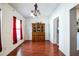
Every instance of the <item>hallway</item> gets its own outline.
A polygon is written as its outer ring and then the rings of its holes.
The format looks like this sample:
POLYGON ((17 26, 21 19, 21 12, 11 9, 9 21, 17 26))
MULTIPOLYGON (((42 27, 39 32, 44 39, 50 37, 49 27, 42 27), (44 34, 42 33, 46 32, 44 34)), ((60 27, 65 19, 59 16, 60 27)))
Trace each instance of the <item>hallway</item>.
POLYGON ((15 55, 20 56, 63 56, 65 55, 61 52, 60 51, 58 48, 59 47, 55 44, 53 44, 49 41, 48 40, 44 42, 34 42, 27 40, 29 41, 25 41, 21 46, 17 48, 8 55, 9 56, 17 56, 15 55))
POLYGON ((0 56, 9 56, 7 55, 12 56, 64 56, 62 55, 68 56, 79 55, 78 53, 79 53, 78 51, 76 54, 77 49, 79 51, 79 38, 78 40, 79 34, 78 36, 79 28, 79 4, 76 4, 72 3, 74 4, 68 3, 70 4, 63 3, 65 4, 59 3, 0 3, 0 19, 1 21, 0 26, 1 24, 0 33, 0 56), (38 9, 37 7, 38 5, 38 9), (46 42, 43 42, 44 41, 46 42))

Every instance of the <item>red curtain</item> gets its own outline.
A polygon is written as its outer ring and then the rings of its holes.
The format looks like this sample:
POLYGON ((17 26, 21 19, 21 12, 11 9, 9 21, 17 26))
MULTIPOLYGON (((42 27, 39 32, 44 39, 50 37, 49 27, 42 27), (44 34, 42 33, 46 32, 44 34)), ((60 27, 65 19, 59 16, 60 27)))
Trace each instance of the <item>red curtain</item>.
POLYGON ((16 18, 17 17, 13 16, 13 44, 17 43, 17 37, 16 26, 16 18))
POLYGON ((22 20, 20 20, 20 35, 21 39, 23 39, 22 32, 22 20))
POLYGON ((0 53, 2 51, 2 47, 1 40, 1 17, 0 19, 0 53))

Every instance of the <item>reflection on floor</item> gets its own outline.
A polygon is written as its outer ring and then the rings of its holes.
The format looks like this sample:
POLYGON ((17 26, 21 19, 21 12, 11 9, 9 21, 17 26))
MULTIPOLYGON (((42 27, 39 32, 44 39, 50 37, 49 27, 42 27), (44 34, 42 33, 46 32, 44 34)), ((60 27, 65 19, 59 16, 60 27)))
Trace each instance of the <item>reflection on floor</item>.
POLYGON ((59 50, 57 45, 56 44, 52 44, 50 41, 40 42, 35 42, 29 41, 25 41, 21 46, 17 48, 8 55, 9 56, 64 56, 64 54, 59 50))

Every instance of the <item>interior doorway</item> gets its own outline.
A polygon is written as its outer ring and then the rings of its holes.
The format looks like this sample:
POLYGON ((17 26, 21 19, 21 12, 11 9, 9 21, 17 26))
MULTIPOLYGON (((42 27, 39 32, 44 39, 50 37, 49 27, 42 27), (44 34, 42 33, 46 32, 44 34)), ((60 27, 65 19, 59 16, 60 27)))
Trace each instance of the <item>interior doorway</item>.
POLYGON ((57 43, 59 46, 59 18, 57 18, 57 43))
POLYGON ((70 10, 70 55, 74 55, 75 57, 75 55, 78 56, 79 56, 79 5, 76 6, 70 10))
POLYGON ((54 24, 53 29, 54 38, 54 42, 58 45, 59 45, 59 17, 57 17, 54 19, 54 23, 52 24, 54 24))

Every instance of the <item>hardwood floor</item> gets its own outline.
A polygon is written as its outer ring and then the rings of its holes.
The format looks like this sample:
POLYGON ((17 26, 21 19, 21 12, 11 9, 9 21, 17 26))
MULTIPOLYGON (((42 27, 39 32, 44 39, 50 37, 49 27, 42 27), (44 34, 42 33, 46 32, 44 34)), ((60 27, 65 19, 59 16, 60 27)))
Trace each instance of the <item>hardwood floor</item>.
POLYGON ((64 56, 64 54, 59 50, 57 45, 56 44, 52 44, 50 41, 40 42, 35 42, 29 41, 25 41, 23 44, 10 53, 8 56, 64 56))

